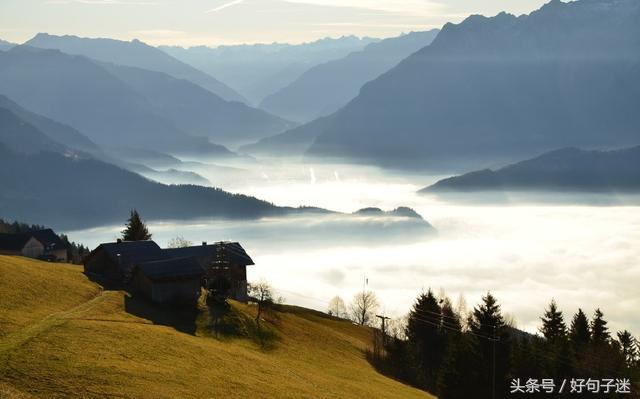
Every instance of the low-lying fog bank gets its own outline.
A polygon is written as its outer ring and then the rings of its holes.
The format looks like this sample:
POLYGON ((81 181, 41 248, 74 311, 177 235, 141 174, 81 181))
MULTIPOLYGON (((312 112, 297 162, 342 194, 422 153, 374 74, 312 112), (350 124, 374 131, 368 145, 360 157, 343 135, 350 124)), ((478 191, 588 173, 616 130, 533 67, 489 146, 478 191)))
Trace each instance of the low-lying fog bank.
MULTIPOLYGON (((179 234, 192 242, 226 240, 240 241, 257 263, 248 269, 250 280, 265 278, 291 303, 325 310, 330 297, 340 294, 348 303, 357 291, 362 289, 364 277, 368 277, 368 288, 376 292, 387 314, 398 316, 406 313, 421 290, 443 288, 455 301, 462 293, 471 308, 489 289, 497 295, 505 312, 514 315, 519 326, 533 332, 537 330, 540 316, 551 298, 556 298, 567 319, 580 307, 590 314, 597 306, 604 311, 612 329, 627 328, 638 333, 640 329, 640 288, 640 201, 623 199, 627 206, 614 206, 610 196, 600 197, 609 206, 577 205, 571 201, 538 203, 540 198, 510 197, 498 204, 472 196, 463 201, 452 201, 442 197, 416 194, 419 189, 438 180, 441 176, 415 176, 386 173, 376 168, 335 165, 316 165, 255 162, 244 166, 247 176, 224 176, 201 167, 196 170, 214 184, 228 190, 256 196, 279 205, 311 205, 348 213, 373 205, 388 211, 402 205, 413 208, 438 231, 434 234, 418 222, 366 215, 358 216, 322 215, 266 219, 255 221, 216 221, 150 223, 150 229, 161 246, 179 234)), ((71 238, 92 246, 101 241, 115 239, 122 226, 115 226, 69 233, 71 238)))

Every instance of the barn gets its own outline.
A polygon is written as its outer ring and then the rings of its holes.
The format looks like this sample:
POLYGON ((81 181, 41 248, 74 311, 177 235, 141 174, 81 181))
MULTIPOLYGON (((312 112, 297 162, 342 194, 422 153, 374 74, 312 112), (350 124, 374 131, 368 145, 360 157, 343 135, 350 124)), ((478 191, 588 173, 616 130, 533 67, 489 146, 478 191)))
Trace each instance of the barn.
POLYGON ((67 246, 53 230, 49 229, 40 230, 17 234, 0 234, 0 254, 7 255, 22 256, 50 260, 50 261, 67 262, 67 246))
POLYGON ((88 255, 84 260, 84 270, 87 275, 99 276, 108 280, 115 282, 127 282, 131 277, 134 267, 141 263, 150 261, 166 259, 161 248, 153 241, 123 241, 119 240, 116 242, 101 244, 88 255))
POLYGON ((100 277, 104 279, 128 285, 133 291, 141 293, 155 302, 174 302, 191 303, 197 300, 202 286, 211 287, 213 282, 220 283, 225 286, 226 297, 244 302, 248 300, 246 267, 255 263, 238 242, 219 242, 209 245, 204 241, 202 245, 179 248, 162 249, 153 241, 120 241, 101 244, 84 259, 84 270, 87 275, 100 277))
POLYGON ((174 258, 140 263, 134 267, 132 274, 131 285, 133 289, 143 294, 154 302, 165 303, 196 304, 199 298, 202 285, 203 270, 195 258, 191 257, 185 258, 174 258))
POLYGON ((229 297, 236 300, 244 302, 248 301, 246 266, 254 265, 253 261, 242 246, 237 242, 219 242, 208 245, 205 241, 199 246, 193 246, 181 248, 176 248, 164 249, 163 251, 169 258, 177 258, 192 257, 196 259, 205 273, 205 279, 212 280, 222 278, 226 280, 229 286, 229 297))

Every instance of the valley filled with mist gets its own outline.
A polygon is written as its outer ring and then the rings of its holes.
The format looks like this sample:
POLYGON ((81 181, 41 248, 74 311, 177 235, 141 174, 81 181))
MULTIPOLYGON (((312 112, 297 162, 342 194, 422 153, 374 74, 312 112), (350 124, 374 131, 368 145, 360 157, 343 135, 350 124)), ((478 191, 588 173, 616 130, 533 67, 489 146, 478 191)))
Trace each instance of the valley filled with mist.
MULTIPOLYGON (((405 314, 417 292, 428 289, 443 290, 456 302, 462 294, 467 303, 474 303, 489 290, 505 302, 504 310, 513 316, 518 327, 535 334, 539 319, 539 311, 552 297, 566 309, 599 306, 615 319, 623 319, 635 328, 640 328, 640 320, 632 315, 640 303, 636 285, 640 273, 640 197, 634 194, 554 193, 517 192, 462 194, 452 198, 435 194, 420 194, 419 190, 443 177, 385 170, 377 167, 340 164, 305 163, 298 160, 256 160, 232 163, 233 172, 221 174, 218 168, 208 169, 207 159, 188 160, 189 169, 207 178, 217 187, 267 200, 279 206, 311 205, 340 213, 267 218, 257 221, 234 221, 206 218, 193 221, 148 221, 155 240, 164 245, 179 235, 197 245, 202 238, 241 241, 258 262, 248 270, 250 278, 269 280, 286 301, 324 311, 333 295, 349 298, 362 289, 364 278, 368 279, 367 288, 375 291, 388 314, 398 318, 405 314), (373 214, 351 215, 361 209, 373 206, 388 211, 403 206, 414 209, 424 220, 373 214)), ((121 224, 70 232, 71 237, 81 237, 91 247, 120 236, 121 224)))
POLYGON ((168 386, 167 397, 312 397, 322 390, 329 397, 401 397, 438 395, 441 399, 508 398, 510 378, 554 377, 558 383, 576 377, 615 381, 619 390, 640 388, 640 342, 631 334, 640 332, 640 4, 635 0, 521 1, 329 1, 66 1, 21 2, 3 0, 0 5, 0 41, 0 275, 0 324, 0 391, 59 396, 76 383, 81 397, 134 396, 122 382, 124 375, 140 382, 135 388, 146 398, 168 386), (181 378, 149 372, 188 362, 181 378), (278 362, 278 356, 304 375, 299 383, 278 362), (153 336, 162 360, 139 339, 153 336), (85 367, 85 347, 95 351, 94 368, 85 367), (290 386, 272 382, 270 371, 276 369, 290 386), (118 323, 120 335, 98 323, 118 323), (81 349, 71 356, 64 339, 81 349), (385 389, 367 385, 373 375, 385 389), (69 23, 62 27, 50 15, 69 23))

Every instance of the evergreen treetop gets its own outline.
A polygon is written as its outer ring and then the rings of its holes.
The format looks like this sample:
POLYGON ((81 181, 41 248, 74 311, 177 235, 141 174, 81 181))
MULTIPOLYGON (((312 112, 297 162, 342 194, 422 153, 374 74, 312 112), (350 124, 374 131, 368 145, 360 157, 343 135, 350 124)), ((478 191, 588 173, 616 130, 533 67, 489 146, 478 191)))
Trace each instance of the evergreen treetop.
POLYGON ((493 337, 493 333, 501 333, 506 325, 496 298, 489 292, 487 295, 482 297, 482 303, 474 309, 469 319, 468 324, 471 331, 476 334, 486 337, 493 337))
POLYGON ((581 346, 585 345, 590 342, 591 338, 591 334, 590 330, 589 321, 586 315, 582 310, 583 309, 578 309, 578 312, 574 316, 572 320, 569 333, 569 337, 572 344, 576 346, 581 346))
POLYGON ((122 232, 122 236, 123 240, 128 241, 138 241, 149 240, 152 236, 149 232, 147 227, 142 221, 138 212, 134 208, 131 212, 125 228, 122 232))
POLYGON ((607 322, 604 318, 604 316, 600 309, 596 309, 593 319, 591 323, 591 332, 592 342, 597 345, 603 345, 609 343, 610 339, 610 334, 607 326, 607 322))
POLYGON ((555 343, 565 339, 566 335, 566 326, 564 321, 562 312, 558 310, 555 300, 552 300, 541 319, 543 324, 540 331, 548 342, 555 343))

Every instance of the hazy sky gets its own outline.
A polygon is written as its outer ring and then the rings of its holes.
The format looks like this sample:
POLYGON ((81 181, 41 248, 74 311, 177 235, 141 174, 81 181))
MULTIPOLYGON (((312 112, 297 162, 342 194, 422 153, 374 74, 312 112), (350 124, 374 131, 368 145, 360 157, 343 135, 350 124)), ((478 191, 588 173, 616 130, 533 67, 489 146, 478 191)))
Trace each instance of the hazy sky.
POLYGON ((360 36, 389 37, 403 32, 440 27, 447 22, 458 22, 470 14, 494 15, 502 10, 517 14, 527 13, 545 4, 543 0, 285 0, 0 0, 0 38, 21 44, 40 31, 54 34, 71 34, 90 37, 109 37, 129 40, 135 38, 154 44, 202 45, 267 42, 304 42, 328 36, 335 37, 352 33, 360 36))

